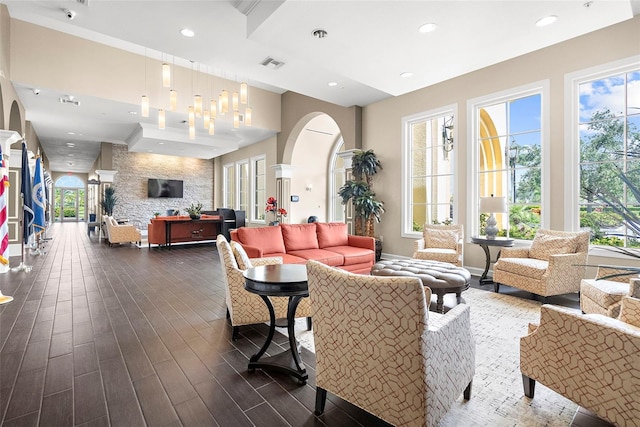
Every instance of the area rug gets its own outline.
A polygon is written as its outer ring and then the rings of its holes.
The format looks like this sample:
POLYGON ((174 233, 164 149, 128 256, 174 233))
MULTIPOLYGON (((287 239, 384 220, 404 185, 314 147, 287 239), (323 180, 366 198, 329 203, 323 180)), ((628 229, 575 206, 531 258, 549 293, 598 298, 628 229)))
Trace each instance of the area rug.
MULTIPOLYGON (((471 323, 476 342, 476 372, 473 380, 472 395, 470 401, 464 401, 461 395, 439 425, 444 427, 475 426, 503 426, 526 427, 543 426, 550 427, 569 426, 577 408, 576 404, 540 384, 536 385, 535 399, 524 397, 519 366, 519 338, 527 334, 528 323, 539 321, 540 303, 538 302, 471 288, 463 293, 464 300, 471 308, 471 323)), ((312 332, 306 331, 303 318, 302 322, 296 326, 296 336, 299 342, 310 351, 314 351, 312 332)))

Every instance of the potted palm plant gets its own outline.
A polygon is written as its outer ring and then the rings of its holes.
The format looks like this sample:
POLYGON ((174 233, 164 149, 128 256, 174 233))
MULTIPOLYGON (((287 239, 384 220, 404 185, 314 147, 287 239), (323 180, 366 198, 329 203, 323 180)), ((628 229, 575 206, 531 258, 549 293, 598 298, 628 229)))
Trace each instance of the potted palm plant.
POLYGON ((374 219, 379 223, 381 214, 384 213, 384 203, 376 199, 375 194, 372 189, 373 177, 382 167, 373 150, 364 151, 360 150, 355 152, 352 158, 352 169, 353 179, 346 181, 344 185, 340 188, 338 193, 342 200, 342 204, 352 203, 354 215, 354 231, 356 235, 374 237, 374 219))
POLYGON ((103 199, 101 201, 101 206, 103 210, 103 213, 112 217, 114 208, 117 202, 117 198, 115 194, 115 189, 112 185, 104 189, 103 199))

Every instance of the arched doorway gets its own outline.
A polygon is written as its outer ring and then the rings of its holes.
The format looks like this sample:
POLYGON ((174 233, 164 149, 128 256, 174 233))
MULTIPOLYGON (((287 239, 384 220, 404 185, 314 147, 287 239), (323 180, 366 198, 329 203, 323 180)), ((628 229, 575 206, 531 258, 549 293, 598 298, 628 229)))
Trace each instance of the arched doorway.
POLYGON ((57 179, 54 185, 54 213, 53 217, 55 222, 79 221, 84 221, 86 212, 86 207, 85 203, 86 199, 85 186, 84 182, 76 176, 72 175, 66 175, 57 179))

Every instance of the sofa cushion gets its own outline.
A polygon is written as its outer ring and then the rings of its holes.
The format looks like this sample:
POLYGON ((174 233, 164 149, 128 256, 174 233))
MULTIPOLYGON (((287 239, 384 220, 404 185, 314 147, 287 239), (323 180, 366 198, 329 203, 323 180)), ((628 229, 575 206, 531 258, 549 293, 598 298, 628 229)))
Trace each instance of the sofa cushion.
POLYGON ((230 244, 232 250, 237 263, 240 270, 246 270, 249 268, 253 267, 249 257, 244 249, 241 244, 235 241, 231 241, 230 244))
POLYGON ((369 262, 372 266, 375 260, 375 253, 369 249, 350 246, 337 246, 333 247, 325 248, 332 252, 336 252, 344 257, 344 261, 342 265, 345 266, 359 264, 369 262))
POLYGON ((270 257, 281 257, 282 259, 282 263, 285 264, 306 264, 307 260, 307 259, 285 253, 270 253, 268 254, 263 254, 264 259, 265 258, 270 257))
POLYGON ((577 239, 574 237, 567 237, 555 236, 538 233, 533 240, 529 253, 531 258, 548 261, 550 256, 554 255, 575 253, 577 245, 577 239))
POLYGON ((285 248, 282 234, 281 227, 277 226, 267 226, 269 227, 254 228, 242 227, 238 229, 238 236, 241 243, 261 248, 264 254, 279 253, 285 253, 285 248))
POLYGON ((336 246, 348 246, 348 233, 347 224, 335 222, 333 223, 315 223, 316 227, 318 246, 321 249, 336 246))
POLYGON ((318 261, 322 263, 333 267, 343 265, 344 261, 344 257, 338 253, 323 249, 308 249, 302 250, 289 252, 289 254, 309 260, 314 260, 318 261))
POLYGON ((287 252, 290 252, 298 250, 311 249, 318 249, 318 241, 316 233, 316 223, 310 223, 308 224, 282 224, 281 226, 284 243, 287 252))
POLYGON ((459 259, 459 255, 456 250, 452 249, 432 248, 428 248, 419 250, 414 254, 414 258, 421 259, 425 259, 456 264, 460 261, 459 259))
POLYGON ((458 241, 460 238, 459 234, 457 230, 437 230, 424 228, 423 235, 425 242, 425 247, 429 248, 452 249, 456 249, 458 241))
POLYGON ((543 275, 548 269, 549 262, 533 258, 500 258, 496 263, 494 270, 498 269, 506 272, 523 276, 533 279, 541 280, 543 275))

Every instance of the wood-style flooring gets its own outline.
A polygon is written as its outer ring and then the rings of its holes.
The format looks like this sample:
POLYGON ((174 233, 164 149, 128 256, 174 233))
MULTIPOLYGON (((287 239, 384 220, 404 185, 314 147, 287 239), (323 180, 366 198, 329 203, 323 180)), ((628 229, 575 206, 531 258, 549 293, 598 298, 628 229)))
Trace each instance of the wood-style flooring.
MULTIPOLYGON (((231 329, 225 318, 226 308, 219 258, 214 245, 180 246, 170 250, 139 248, 130 244, 110 247, 93 234, 88 237, 85 223, 56 223, 50 227, 44 255, 26 257, 26 263, 34 268, 29 272, 0 274, 0 290, 16 300, 0 306, 0 425, 5 426, 181 426, 381 426, 385 423, 348 403, 330 395, 324 415, 318 417, 313 414, 315 398, 315 355, 303 348, 302 356, 309 374, 308 385, 301 386, 287 375, 247 371, 248 358, 265 342, 266 325, 240 328, 241 339, 231 342, 231 329)), ((275 352, 288 346, 285 336, 277 334, 275 352)), ((20 263, 20 258, 11 258, 12 268, 20 263)))

